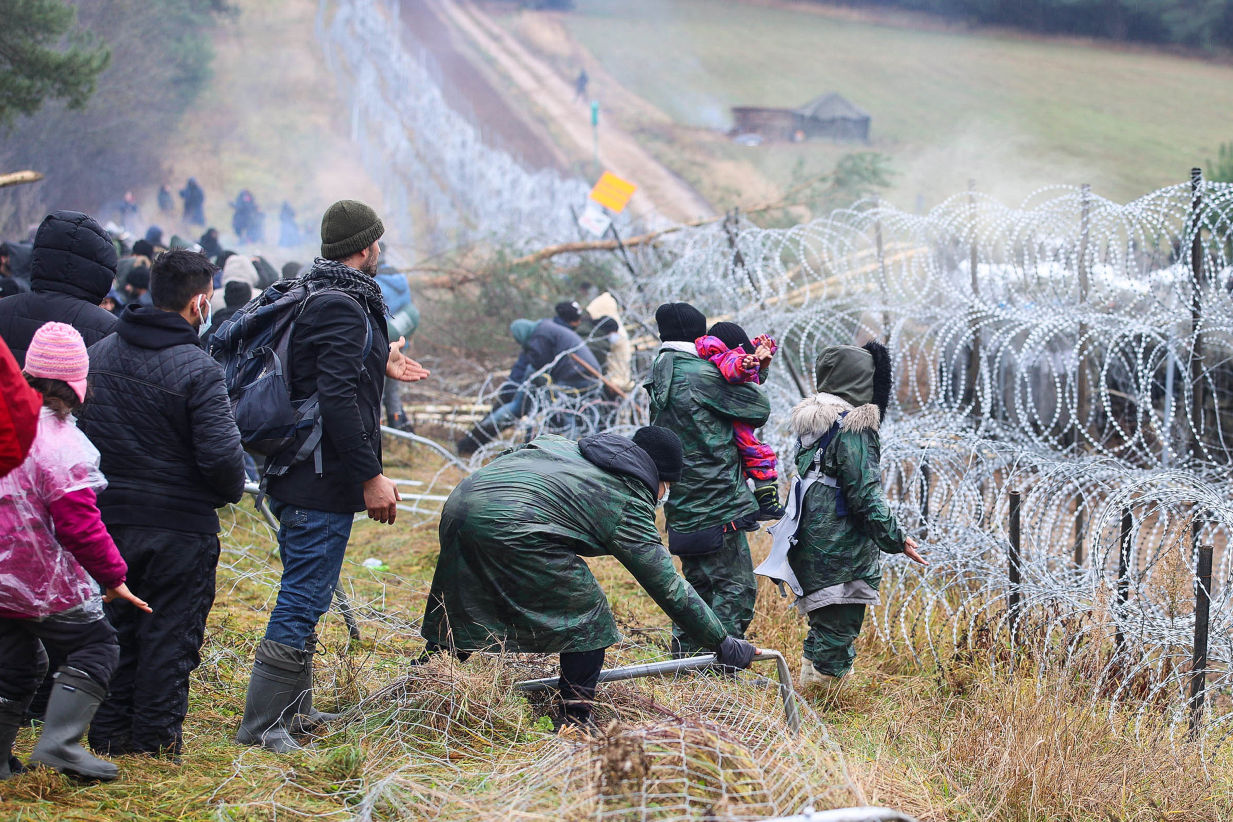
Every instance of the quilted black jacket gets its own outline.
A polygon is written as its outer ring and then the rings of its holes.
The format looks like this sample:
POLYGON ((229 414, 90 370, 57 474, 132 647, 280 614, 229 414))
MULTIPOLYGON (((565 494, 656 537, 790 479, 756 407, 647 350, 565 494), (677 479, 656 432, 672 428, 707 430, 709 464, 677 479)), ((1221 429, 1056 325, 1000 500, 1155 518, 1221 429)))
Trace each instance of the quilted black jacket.
POLYGON ((36 330, 46 322, 57 321, 69 324, 81 333, 86 345, 90 346, 111 332, 116 322, 115 316, 98 305, 112 287, 118 257, 109 237, 93 219, 79 212, 59 211, 47 216, 38 229, 31 259, 31 292, 17 295, 0 300, 0 335, 9 346, 18 362, 24 365, 25 354, 36 330))
POLYGON ((101 468, 109 484, 98 500, 106 525, 141 525, 194 533, 217 533, 219 524, 215 508, 241 499, 245 481, 243 452, 220 366, 202 349, 196 331, 179 315, 147 306, 127 305, 114 333, 90 347, 90 391, 79 415, 79 425, 101 453, 101 468))

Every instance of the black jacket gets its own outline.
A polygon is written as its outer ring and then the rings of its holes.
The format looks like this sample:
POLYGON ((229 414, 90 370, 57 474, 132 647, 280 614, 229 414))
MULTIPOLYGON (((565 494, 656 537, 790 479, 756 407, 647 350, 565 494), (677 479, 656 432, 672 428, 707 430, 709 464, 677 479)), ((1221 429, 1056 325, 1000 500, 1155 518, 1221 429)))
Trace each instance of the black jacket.
POLYGON ((292 466, 284 476, 269 478, 268 494, 277 500, 300 507, 338 513, 364 511, 362 483, 382 472, 380 420, 381 400, 389 351, 385 318, 365 309, 353 298, 337 292, 324 292, 310 297, 292 332, 288 356, 293 400, 303 400, 318 391, 323 424, 322 470, 319 475, 311 458, 292 466), (366 340, 365 323, 371 330, 371 350, 366 358, 361 357, 366 340))
POLYGON ((215 508, 242 498, 245 480, 243 453, 221 368, 202 348, 196 332, 180 315, 150 307, 128 305, 120 316, 116 332, 90 347, 90 392, 79 416, 79 426, 101 453, 101 469, 109 482, 98 501, 106 525, 141 525, 194 533, 217 533, 219 524, 215 508))
POLYGON ((56 321, 69 324, 79 331, 88 347, 113 331, 117 318, 98 305, 113 286, 118 257, 109 237, 92 218, 78 212, 60 211, 48 215, 38 229, 31 260, 31 292, 0 299, 0 336, 8 344, 19 364, 24 365, 25 354, 36 330, 46 322, 56 321))

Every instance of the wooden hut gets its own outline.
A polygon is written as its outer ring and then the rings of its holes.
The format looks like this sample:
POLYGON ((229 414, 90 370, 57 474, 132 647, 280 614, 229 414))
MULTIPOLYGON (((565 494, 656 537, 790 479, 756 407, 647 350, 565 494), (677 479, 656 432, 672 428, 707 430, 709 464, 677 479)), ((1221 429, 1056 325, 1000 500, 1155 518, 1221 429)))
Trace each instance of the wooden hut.
POLYGON ((827 139, 839 141, 868 142, 871 122, 870 115, 837 93, 832 92, 821 96, 797 109, 784 109, 760 107, 733 107, 734 135, 757 135, 769 141, 799 141, 809 139, 827 139))

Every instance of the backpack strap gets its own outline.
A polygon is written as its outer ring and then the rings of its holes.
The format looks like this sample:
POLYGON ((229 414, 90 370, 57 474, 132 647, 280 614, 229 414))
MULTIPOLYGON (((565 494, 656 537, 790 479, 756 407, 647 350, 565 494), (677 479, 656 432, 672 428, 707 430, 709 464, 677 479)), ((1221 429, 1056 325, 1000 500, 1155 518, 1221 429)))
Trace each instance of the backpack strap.
POLYGON ((821 466, 826 450, 840 431, 842 421, 849 412, 845 411, 840 414, 830 428, 818 441, 817 450, 806 475, 817 474, 816 481, 835 490, 836 504, 836 515, 840 517, 846 517, 848 513, 845 497, 836 477, 821 472, 821 466))
MULTIPOLYGON (((300 405, 300 420, 306 422, 311 421, 311 429, 305 441, 293 452, 288 448, 282 453, 292 455, 287 460, 281 455, 268 459, 263 469, 257 499, 258 505, 265 495, 269 477, 284 475, 293 466, 311 457, 314 462, 314 470, 319 476, 323 474, 323 458, 322 454, 323 426, 319 404, 319 392, 315 390, 300 405)), ((368 379, 367 370, 363 365, 374 347, 374 337, 368 312, 356 298, 344 291, 337 289, 322 289, 324 290, 307 295, 286 333, 288 355, 294 327, 312 297, 327 293, 334 293, 342 295, 353 301, 360 310, 364 320, 366 337, 361 358, 361 379, 368 379)), ((286 380, 289 388, 291 379, 289 363, 286 367, 286 380)))

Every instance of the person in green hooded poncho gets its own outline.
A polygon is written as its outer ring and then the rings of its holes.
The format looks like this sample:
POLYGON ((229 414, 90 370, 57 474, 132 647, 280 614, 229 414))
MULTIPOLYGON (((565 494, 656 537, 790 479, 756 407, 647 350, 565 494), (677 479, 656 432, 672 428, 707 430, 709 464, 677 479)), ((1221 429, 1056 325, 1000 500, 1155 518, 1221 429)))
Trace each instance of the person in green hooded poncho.
POLYGON ((605 650, 620 639, 609 603, 583 558, 610 555, 618 559, 661 608, 701 646, 716 651, 719 664, 744 669, 756 651, 749 643, 728 636, 719 619, 688 583, 678 575, 655 527, 656 503, 681 476, 681 441, 670 431, 652 426, 637 430, 632 439, 605 432, 573 442, 557 435, 544 435, 482 467, 457 486, 444 505, 439 528, 440 551, 421 630, 430 654, 447 648, 463 659, 472 652, 494 650, 516 653, 559 653, 562 723, 582 725, 588 721, 605 650))
POLYGON ((771 555, 757 572, 790 585, 798 595, 794 606, 807 615, 810 628, 804 644, 801 683, 833 684, 850 671, 855 659, 854 643, 861 629, 867 606, 877 604, 881 572, 880 553, 901 553, 923 565, 916 541, 904 533, 889 506, 881 484, 879 429, 889 402, 892 379, 890 359, 886 349, 875 341, 862 346, 842 345, 825 347, 816 358, 815 374, 818 393, 801 401, 792 411, 789 429, 799 443, 795 464, 801 478, 790 494, 787 517, 771 530, 775 540, 771 555))

